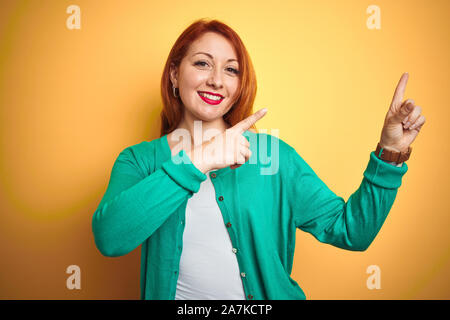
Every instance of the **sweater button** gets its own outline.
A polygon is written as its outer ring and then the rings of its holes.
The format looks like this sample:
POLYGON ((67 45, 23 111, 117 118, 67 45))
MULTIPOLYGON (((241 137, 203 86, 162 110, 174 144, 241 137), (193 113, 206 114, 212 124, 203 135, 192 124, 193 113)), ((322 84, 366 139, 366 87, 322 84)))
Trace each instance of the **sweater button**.
POLYGON ((215 178, 216 176, 216 174, 215 173, 211 173, 210 177, 211 175, 211 178, 215 178))
POLYGON ((218 200, 219 198, 219 201, 223 201, 224 197, 223 199, 223 196, 219 196, 218 200))
POLYGON ((232 225, 229 221, 226 225, 226 227, 230 228, 232 225))
POLYGON ((248 296, 248 299, 253 299, 253 297, 250 293, 248 296))

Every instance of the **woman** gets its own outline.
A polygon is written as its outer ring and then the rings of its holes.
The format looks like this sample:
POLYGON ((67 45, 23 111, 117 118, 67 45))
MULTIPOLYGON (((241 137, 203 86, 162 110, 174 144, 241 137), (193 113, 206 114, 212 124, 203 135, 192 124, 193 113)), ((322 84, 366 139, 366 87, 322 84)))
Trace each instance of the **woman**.
POLYGON ((425 121, 420 108, 411 100, 402 101, 408 75, 402 76, 387 114, 377 150, 372 152, 360 187, 345 201, 330 190, 290 145, 274 136, 255 132, 255 122, 265 115, 265 108, 252 115, 252 107, 256 92, 256 80, 251 61, 240 38, 231 28, 216 20, 208 21, 198 20, 183 32, 170 52, 162 77, 162 92, 163 104, 161 138, 127 147, 119 155, 112 169, 109 185, 93 217, 92 224, 96 245, 103 255, 113 257, 125 255, 141 245, 141 299, 306 299, 304 292, 290 276, 292 267, 297 228, 310 233, 321 242, 348 250, 365 251, 380 229, 395 199, 402 177, 406 173, 409 148, 425 121), (270 154, 269 161, 263 158, 270 154))

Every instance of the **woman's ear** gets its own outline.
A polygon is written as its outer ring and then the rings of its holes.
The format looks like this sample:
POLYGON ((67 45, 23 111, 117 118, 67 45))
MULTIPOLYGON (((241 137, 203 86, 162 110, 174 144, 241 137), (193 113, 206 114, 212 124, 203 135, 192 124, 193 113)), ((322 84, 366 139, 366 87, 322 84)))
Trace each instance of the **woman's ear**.
POLYGON ((169 74, 170 74, 170 79, 174 87, 178 87, 177 82, 177 78, 178 74, 177 71, 178 71, 176 66, 172 63, 171 62, 169 74))

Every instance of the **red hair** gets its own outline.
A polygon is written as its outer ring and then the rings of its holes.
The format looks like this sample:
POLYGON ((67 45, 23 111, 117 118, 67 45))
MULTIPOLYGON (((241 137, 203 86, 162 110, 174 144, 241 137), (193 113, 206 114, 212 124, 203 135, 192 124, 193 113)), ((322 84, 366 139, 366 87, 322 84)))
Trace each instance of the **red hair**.
MULTIPOLYGON (((177 68, 186 54, 191 43, 207 32, 214 32, 223 36, 230 41, 236 52, 240 70, 239 77, 238 97, 236 101, 230 109, 223 117, 224 121, 232 126, 251 115, 256 94, 257 89, 256 76, 250 57, 242 41, 236 32, 225 24, 217 20, 206 21, 205 19, 199 19, 186 28, 176 41, 171 50, 167 59, 163 72, 161 82, 161 92, 163 105, 163 109, 161 113, 161 128, 160 135, 161 137, 171 132, 176 129, 182 119, 183 111, 182 100, 173 96, 172 84, 170 80, 170 67, 173 63, 177 68)), ((257 130, 254 124, 251 129, 257 130)))

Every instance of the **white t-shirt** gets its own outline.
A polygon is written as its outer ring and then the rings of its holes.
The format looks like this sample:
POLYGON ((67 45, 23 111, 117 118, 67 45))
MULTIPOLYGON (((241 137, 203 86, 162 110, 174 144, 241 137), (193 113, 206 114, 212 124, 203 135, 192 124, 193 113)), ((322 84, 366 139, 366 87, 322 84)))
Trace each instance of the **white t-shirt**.
POLYGON ((215 190, 207 171, 207 180, 203 181, 198 192, 188 199, 186 211, 185 227, 183 237, 183 246, 180 263, 175 300, 246 300, 236 255, 233 251, 233 247, 220 210, 217 204, 215 190))

